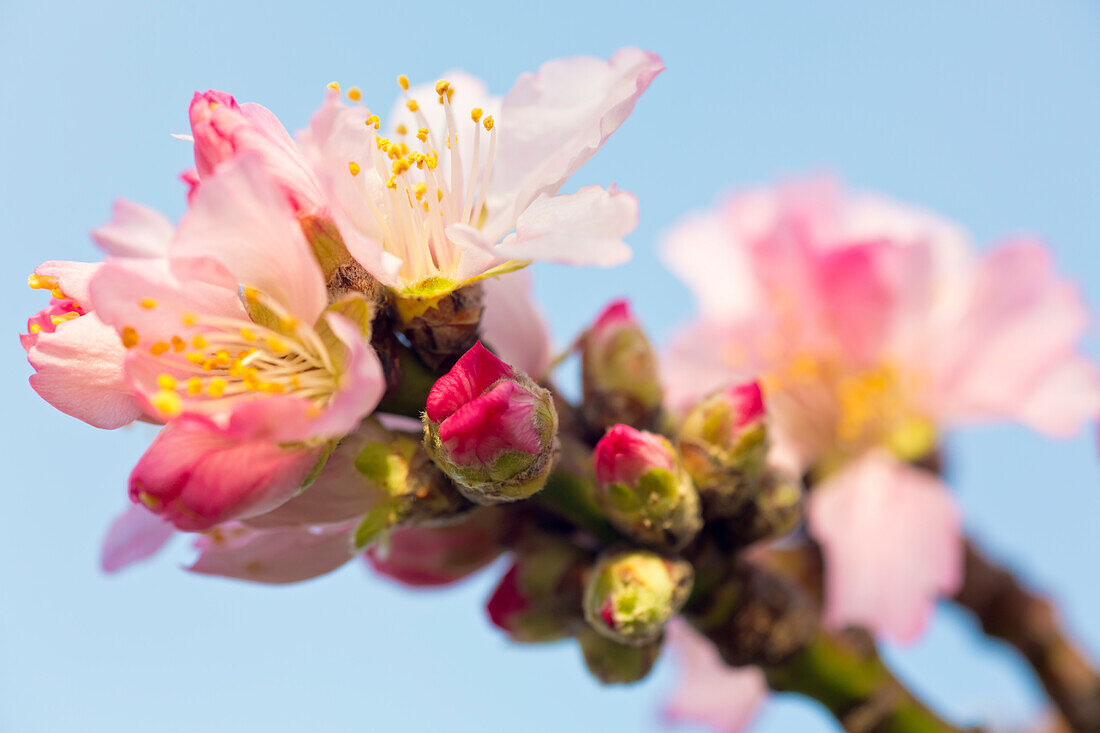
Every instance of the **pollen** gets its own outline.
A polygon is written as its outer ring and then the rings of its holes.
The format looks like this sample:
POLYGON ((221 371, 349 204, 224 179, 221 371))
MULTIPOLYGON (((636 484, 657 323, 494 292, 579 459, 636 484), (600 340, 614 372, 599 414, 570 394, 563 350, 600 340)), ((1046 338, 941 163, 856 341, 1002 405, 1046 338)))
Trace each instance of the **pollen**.
POLYGON ((184 312, 181 316, 181 322, 186 326, 191 326, 195 324, 196 320, 196 316, 193 314, 188 312, 184 312))
POLYGON ((360 168, 359 164, 354 161, 349 161, 348 166, 349 166, 349 170, 352 176, 356 176, 360 173, 360 168))
POLYGON ((70 311, 61 315, 51 315, 50 320, 55 326, 74 319, 78 317, 80 314, 74 311, 70 311))
POLYGON ((398 83, 402 89, 407 91, 409 88, 409 81, 407 76, 402 74, 403 75, 399 75, 397 79, 398 83))
POLYGON ((361 90, 357 87, 353 87, 349 88, 347 92, 347 96, 350 100, 355 101, 359 101, 362 96, 361 90))
POLYGON ((171 344, 174 352, 179 353, 185 350, 186 346, 186 342, 178 335, 173 335, 171 339, 171 344))
POLYGON ((36 275, 38 274, 32 274, 28 276, 28 286, 33 289, 39 289, 52 290, 57 287, 57 279, 53 277, 36 275))
POLYGON ((202 391, 202 380, 198 377, 192 377, 187 380, 186 386, 188 394, 193 395, 199 395, 202 391))
POLYGON ((481 119, 483 112, 482 108, 473 108, 471 111, 471 117, 474 123, 478 123, 481 119))
POLYGON ((493 117, 490 115, 484 118, 483 123, 484 129, 487 131, 491 131, 495 124, 493 117))
POLYGON ((136 330, 130 326, 125 326, 121 332, 121 336, 122 342, 125 348, 132 348, 138 345, 139 341, 139 336, 136 330))
POLYGON ((161 389, 170 391, 176 389, 177 385, 175 378, 168 374, 160 374, 157 378, 157 384, 161 389))
POLYGON ((450 88, 450 83, 446 80, 440 80, 436 82, 435 88, 436 94, 441 96, 445 95, 450 88))
POLYGON ((175 391, 162 390, 151 398, 150 402, 155 409, 165 415, 171 417, 178 415, 181 411, 182 401, 179 395, 175 391))
POLYGON ((340 85, 337 81, 331 81, 326 88, 339 94, 340 90, 340 85))
POLYGON ((207 345, 207 341, 205 337, 201 334, 196 334, 192 340, 192 344, 195 349, 204 349, 207 345))
POLYGON ((407 126, 402 123, 395 126, 395 130, 398 135, 403 135, 407 134, 408 130, 407 126))
POLYGON ((37 334, 42 331, 42 327, 36 323, 31 323, 28 330, 32 334, 37 334))
POLYGON ((365 122, 367 126, 373 126, 375 130, 378 130, 380 126, 380 117, 376 114, 371 114, 365 122))
POLYGON ((226 380, 215 376, 210 382, 207 390, 209 395, 212 397, 218 397, 222 396, 227 386, 226 380))
POLYGON ((406 107, 412 112, 418 111, 419 107, 417 100, 413 99, 409 99, 406 103, 406 107))
POLYGON ((153 309, 157 306, 157 302, 154 298, 146 297, 139 301, 141 307, 147 309, 153 309))
POLYGON ((171 347, 169 343, 163 342, 155 342, 150 348, 150 352, 154 355, 158 356, 165 353, 170 350, 171 347))

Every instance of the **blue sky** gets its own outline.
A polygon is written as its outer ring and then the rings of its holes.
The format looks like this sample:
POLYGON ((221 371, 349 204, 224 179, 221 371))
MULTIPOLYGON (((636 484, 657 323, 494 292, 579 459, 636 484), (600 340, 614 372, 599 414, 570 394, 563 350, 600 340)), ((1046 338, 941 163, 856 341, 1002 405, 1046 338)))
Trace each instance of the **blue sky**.
MULTIPOLYGON (((1100 10, 1090 2, 942 2, 596 3, 315 3, 159 2, 65 3, 0 0, 0 245, 4 253, 0 387, 8 417, 0 426, 7 469, 0 526, 0 731, 272 731, 346 728, 421 731, 661 730, 656 712, 675 671, 666 660, 643 685, 608 691, 590 681, 573 646, 515 647, 490 628, 480 608, 500 569, 441 593, 410 592, 369 576, 357 563, 321 580, 276 590, 192 576, 178 569, 190 556, 186 543, 123 575, 105 578, 97 568, 98 545, 111 516, 123 506, 126 474, 153 434, 147 426, 100 432, 50 409, 27 386, 28 367, 15 337, 43 300, 24 285, 26 276, 41 260, 95 258, 86 232, 106 220, 113 197, 129 197, 179 216, 184 190, 174 176, 189 164, 189 148, 168 135, 185 130, 192 91, 215 87, 267 105, 293 130, 304 125, 330 79, 360 86, 372 107, 389 108, 397 73, 427 81, 456 66, 480 75, 502 93, 517 74, 553 57, 638 45, 661 53, 668 67, 613 139, 568 186, 615 182, 638 195, 643 210, 632 263, 612 271, 539 267, 538 293, 563 344, 612 296, 627 295, 660 340, 691 313, 687 291, 661 268, 654 251, 660 232, 687 210, 707 205, 726 189, 818 170, 935 209, 967 226, 982 244, 1021 230, 1043 233, 1092 306, 1100 305, 1100 95, 1100 10)), ((1100 485, 1093 434, 1058 444, 1006 425, 951 436, 952 473, 973 534, 1060 600, 1065 620, 1093 652, 1100 653, 1100 597, 1095 568, 1100 485)), ((920 645, 888 651, 895 668, 937 707, 955 715, 1011 722, 1037 712, 1042 700, 1017 658, 977 636, 969 619, 945 608, 920 645)), ((767 706, 757 731, 833 730, 812 704, 783 698, 767 706)), ((1095 329, 1087 347, 1099 354, 1095 329)))

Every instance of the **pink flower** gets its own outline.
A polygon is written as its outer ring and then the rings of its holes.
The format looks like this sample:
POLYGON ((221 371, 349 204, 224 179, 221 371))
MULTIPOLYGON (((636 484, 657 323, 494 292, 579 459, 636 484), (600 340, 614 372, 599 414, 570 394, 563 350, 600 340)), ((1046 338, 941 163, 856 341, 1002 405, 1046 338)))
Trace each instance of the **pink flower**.
POLYGON ((724 663, 710 642, 681 619, 675 619, 668 625, 668 642, 673 650, 680 669, 680 676, 676 691, 664 709, 664 716, 670 721, 702 724, 719 733, 739 733, 750 724, 767 695, 767 685, 762 672, 755 667, 731 668, 724 663))
MULTIPOLYGON (((1057 276, 1043 246, 1035 240, 1014 240, 975 259, 964 231, 925 212, 872 195, 844 193, 827 181, 810 182, 734 195, 713 212, 692 216, 668 235, 664 249, 669 266, 687 280, 699 298, 701 317, 675 340, 666 362, 667 388, 674 404, 685 405, 731 382, 759 376, 766 390, 776 455, 828 479, 810 497, 811 531, 827 546, 827 617, 836 624, 861 623, 894 637, 912 638, 937 594, 951 591, 959 576, 958 521, 947 494, 931 500, 935 479, 929 475, 921 492, 885 485, 880 490, 913 508, 911 532, 897 528, 907 520, 891 501, 874 502, 883 512, 876 522, 826 508, 842 501, 840 489, 864 484, 856 471, 861 458, 875 452, 879 461, 917 459, 934 447, 940 430, 979 420, 1013 419, 1053 435, 1071 434, 1100 409, 1100 382, 1095 368, 1078 351, 1087 322, 1086 311, 1074 287, 1057 276), (844 537, 851 543, 881 543, 863 559, 882 563, 875 569, 843 566, 857 558, 841 546, 844 537), (933 541, 949 545, 938 553, 927 552, 933 541)), ((900 482, 910 478, 903 468, 880 468, 878 476, 900 482)))
MULTIPOLYGON (((28 332, 19 338, 36 373, 30 377, 30 385, 44 399, 58 409, 97 427, 111 429, 125 425, 142 415, 140 404, 124 376, 123 364, 125 351, 116 331, 104 324, 93 310, 90 300, 89 283, 101 264, 50 261, 41 264, 27 280, 32 288, 50 290, 52 298, 49 305, 28 320, 28 332)), ((112 221, 92 233, 93 240, 108 254, 121 257, 142 258, 163 257, 173 226, 157 212, 134 203, 120 200, 114 203, 112 221)))
POLYGON ((190 105, 189 116, 194 140, 194 151, 197 175, 193 178, 186 172, 183 177, 191 189, 189 196, 224 163, 243 155, 251 154, 258 157, 267 173, 290 202, 298 216, 316 215, 324 212, 325 204, 316 177, 294 141, 274 115, 261 105, 248 103, 239 106, 233 96, 223 92, 211 90, 204 93, 196 92, 190 105))
POLYGON ((294 496, 326 441, 349 433, 376 405, 384 389, 380 363, 364 337, 367 323, 355 323, 329 308, 322 273, 291 209, 256 157, 246 156, 225 164, 201 186, 169 246, 167 260, 109 260, 94 277, 89 290, 99 318, 116 329, 127 351, 125 362, 126 379, 152 420, 171 421, 136 467, 131 479, 131 496, 183 529, 198 530, 267 511, 294 496))
POLYGON ((636 226, 637 206, 633 197, 612 187, 586 186, 574 194, 558 195, 561 186, 627 118, 639 96, 664 67, 657 55, 625 48, 608 60, 577 58, 548 62, 536 74, 525 74, 502 100, 489 96, 483 82, 457 71, 434 85, 410 88, 404 76, 400 81, 405 97, 389 118, 389 137, 379 137, 380 118, 361 106, 345 107, 331 94, 299 142, 312 157, 349 250, 374 276, 401 295, 413 298, 438 298, 464 283, 538 259, 609 266, 627 260, 630 249, 620 240, 636 226))
POLYGON ((596 446, 593 457, 597 481, 604 488, 616 484, 632 487, 646 474, 655 469, 675 471, 675 459, 669 442, 654 434, 637 430, 629 426, 620 424, 611 428, 596 446))

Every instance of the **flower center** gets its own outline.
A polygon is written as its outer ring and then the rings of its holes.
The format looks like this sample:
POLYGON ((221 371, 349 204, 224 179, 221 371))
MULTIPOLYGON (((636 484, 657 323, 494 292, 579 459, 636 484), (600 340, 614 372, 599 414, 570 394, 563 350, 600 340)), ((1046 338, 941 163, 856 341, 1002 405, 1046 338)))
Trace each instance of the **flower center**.
POLYGON ((403 261, 401 275, 414 284, 433 277, 454 275, 462 251, 447 238, 445 229, 454 223, 477 227, 483 219, 485 198, 492 169, 496 140, 493 118, 478 108, 469 110, 468 132, 461 132, 451 101, 455 90, 445 79, 435 85, 438 103, 444 108, 445 126, 443 130, 433 130, 418 101, 408 95, 408 78, 402 75, 398 80, 409 110, 420 127, 412 132, 403 125, 396 127, 397 141, 377 135, 381 119, 373 114, 366 121, 373 143, 368 146, 368 159, 348 162, 350 175, 357 177, 364 168, 372 168, 383 183, 381 196, 367 195, 368 207, 382 234, 382 247, 403 261), (467 167, 463 165, 459 135, 473 135, 472 156, 467 167), (487 153, 482 161, 483 137, 487 137, 487 153))
MULTIPOLYGON (((338 368, 329 347, 314 328, 301 324, 273 299, 252 288, 243 288, 243 294, 250 313, 261 321, 186 313, 181 314, 182 331, 171 336, 168 341, 158 341, 148 345, 148 352, 165 370, 157 376, 158 391, 150 400, 154 407, 167 416, 179 415, 184 399, 201 401, 209 407, 250 394, 290 393, 310 401, 319 408, 329 401, 338 385, 338 368)), ((138 348, 142 338, 135 328, 127 326, 122 329, 123 344, 128 348, 138 348)), ((156 298, 144 298, 139 302, 144 309, 157 308, 156 298)))
POLYGON ((789 412, 785 420, 793 425, 794 434, 807 439, 827 461, 847 458, 876 447, 885 447, 903 459, 912 460, 921 457, 935 445, 934 425, 917 409, 913 399, 920 387, 918 376, 886 361, 858 370, 831 359, 804 354, 796 357, 765 379, 765 385, 780 410, 789 412))

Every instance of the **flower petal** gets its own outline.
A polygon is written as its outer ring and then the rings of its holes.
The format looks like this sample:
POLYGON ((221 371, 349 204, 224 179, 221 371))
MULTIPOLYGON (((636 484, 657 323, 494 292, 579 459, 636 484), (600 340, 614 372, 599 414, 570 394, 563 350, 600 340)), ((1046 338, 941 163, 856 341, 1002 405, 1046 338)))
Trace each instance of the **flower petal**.
POLYGON ((168 522, 139 505, 131 504, 112 524, 104 541, 101 553, 101 568, 108 573, 114 573, 133 563, 147 559, 160 550, 175 533, 174 528, 168 522))
POLYGON ((321 527, 289 527, 261 530, 244 527, 240 525, 214 529, 198 538, 195 544, 201 554, 187 570, 195 573, 218 576, 269 584, 283 584, 303 581, 335 570, 353 557, 354 547, 351 535, 356 523, 343 523, 321 527))
POLYGON ((537 380, 545 377, 552 359, 552 346, 548 328, 544 317, 534 302, 531 291, 531 278, 527 269, 484 280, 484 310, 481 322, 481 331, 485 340, 503 360, 537 380))
POLYGON ((554 196, 541 195, 517 219, 515 232, 504 239, 496 251, 511 260, 545 260, 576 265, 614 266, 630 260, 631 250, 621 239, 635 229, 638 219, 638 208, 636 197, 613 187, 585 186, 575 194, 554 196))
POLYGON ((36 373, 30 377, 30 385, 42 398, 61 411, 99 428, 114 429, 130 423, 142 415, 141 406, 125 376, 124 363, 126 352, 115 329, 103 324, 94 312, 57 325, 56 331, 39 333, 28 350, 27 356, 36 373))
POLYGON ((118 199, 113 203, 111 220, 91 233, 93 240, 108 255, 122 257, 153 257, 164 256, 174 230, 172 223, 165 217, 154 209, 123 199, 118 199))
POLYGON ((825 623, 836 628, 855 624, 903 642, 913 641, 923 630, 938 597, 956 592, 962 579, 962 549, 959 511, 946 486, 932 474, 897 461, 881 452, 868 455, 826 480, 811 493, 808 509, 808 529, 821 545, 825 563, 825 623))
POLYGON ((675 654, 680 671, 680 679, 675 692, 664 708, 663 715, 672 722, 701 724, 718 733, 738 733, 749 725, 767 696, 767 685, 762 672, 755 667, 735 668, 725 665, 710 642, 678 617, 669 624, 667 634, 669 643, 675 654))
POLYGON ((490 189, 490 212, 501 211, 498 225, 487 223, 488 230, 500 229, 503 235, 527 207, 542 194, 554 194, 569 176, 584 164, 631 113, 637 99, 664 68, 660 56, 634 48, 622 48, 608 60, 589 57, 563 58, 543 64, 536 73, 523 74, 503 100, 499 119, 497 159, 490 189))
POLYGON ((324 309, 327 299, 324 281, 319 266, 294 214, 256 156, 246 155, 222 164, 214 175, 204 180, 187 212, 182 218, 169 250, 171 257, 209 258, 219 262, 244 285, 253 287, 274 298, 304 323, 312 325, 324 309))
POLYGON ((164 427, 130 474, 130 496, 185 531, 201 531, 224 522, 267 512, 294 496, 320 455, 320 448, 286 447, 272 436, 281 428, 253 415, 282 401, 271 399, 246 403, 234 412, 228 428, 220 428, 209 418, 184 414, 164 427))
POLYGON ((376 572, 409 586, 437 586, 450 584, 465 578, 493 562, 503 552, 502 537, 504 526, 499 509, 488 507, 478 509, 458 523, 444 526, 406 527, 399 528, 390 533, 387 543, 374 545, 367 551, 366 558, 376 572))

